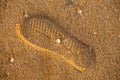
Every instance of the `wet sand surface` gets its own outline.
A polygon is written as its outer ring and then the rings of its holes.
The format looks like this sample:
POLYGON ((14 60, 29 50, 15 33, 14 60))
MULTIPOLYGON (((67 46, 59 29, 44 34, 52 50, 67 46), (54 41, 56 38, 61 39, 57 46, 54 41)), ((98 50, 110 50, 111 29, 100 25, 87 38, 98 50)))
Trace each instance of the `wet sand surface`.
POLYGON ((0 80, 119 80, 120 78, 120 0, 0 0, 0 80))

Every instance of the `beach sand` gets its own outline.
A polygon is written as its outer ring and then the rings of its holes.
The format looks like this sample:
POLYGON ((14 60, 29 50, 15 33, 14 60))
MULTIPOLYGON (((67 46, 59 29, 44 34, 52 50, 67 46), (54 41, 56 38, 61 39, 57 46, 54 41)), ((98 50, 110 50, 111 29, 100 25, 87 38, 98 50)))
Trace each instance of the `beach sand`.
POLYGON ((119 80, 120 78, 120 0, 0 0, 0 80, 119 80))

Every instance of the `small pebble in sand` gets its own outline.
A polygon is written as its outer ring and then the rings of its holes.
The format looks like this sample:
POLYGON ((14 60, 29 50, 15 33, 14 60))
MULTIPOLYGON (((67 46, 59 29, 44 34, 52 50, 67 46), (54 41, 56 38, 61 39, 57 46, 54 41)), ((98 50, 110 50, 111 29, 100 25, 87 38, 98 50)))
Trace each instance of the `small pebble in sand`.
POLYGON ((61 40, 60 39, 56 39, 55 43, 56 42, 58 44, 62 43, 61 42, 61 40))
POLYGON ((28 17, 29 17, 27 10, 26 12, 25 10, 25 15, 23 16, 28 17))
POLYGON ((74 0, 69 0, 69 3, 72 4, 73 4, 74 0))
POLYGON ((89 50, 92 51, 92 47, 90 46, 89 50))
POLYGON ((14 58, 11 58, 10 61, 11 63, 14 62, 14 58))
POLYGON ((120 38, 120 35, 118 35, 118 38, 120 38))
POLYGON ((26 14, 23 16, 28 17, 30 16, 26 14))
POLYGON ((92 34, 96 35, 98 33, 95 32, 92 34))
POLYGON ((77 13, 80 14, 82 13, 82 11, 78 6, 77 13))

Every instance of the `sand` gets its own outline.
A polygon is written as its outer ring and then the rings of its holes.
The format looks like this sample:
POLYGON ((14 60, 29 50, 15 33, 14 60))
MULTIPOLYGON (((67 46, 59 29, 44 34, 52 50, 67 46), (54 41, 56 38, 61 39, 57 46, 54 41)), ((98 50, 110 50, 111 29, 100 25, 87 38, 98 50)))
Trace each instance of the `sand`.
POLYGON ((0 80, 119 80, 120 78, 120 0, 0 0, 0 80))

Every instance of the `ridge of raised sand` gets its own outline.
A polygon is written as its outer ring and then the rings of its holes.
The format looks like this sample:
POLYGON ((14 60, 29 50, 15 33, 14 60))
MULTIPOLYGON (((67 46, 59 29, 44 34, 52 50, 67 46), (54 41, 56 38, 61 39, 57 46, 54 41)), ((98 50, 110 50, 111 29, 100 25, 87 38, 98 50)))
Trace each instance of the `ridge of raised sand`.
POLYGON ((29 45, 33 47, 33 48, 38 50, 42 52, 46 52, 46 54, 54 56, 54 55, 59 57, 66 61, 68 63, 72 66, 77 70, 81 72, 84 72, 85 70, 86 69, 79 66, 78 66, 72 61, 67 59, 63 56, 59 54, 55 55, 55 52, 48 49, 47 49, 40 47, 39 47, 34 44, 33 44, 27 40, 26 39, 21 33, 21 30, 20 25, 17 25, 16 28, 16 32, 18 36, 24 43, 29 45))
POLYGON ((68 32, 55 21, 46 16, 39 15, 35 15, 33 16, 27 17, 20 26, 21 28, 21 33, 27 40, 33 44, 36 44, 34 45, 39 46, 50 50, 60 54, 64 56, 66 58, 70 60, 72 59, 74 63, 75 62, 78 65, 83 67, 87 67, 93 63, 95 62, 95 57, 96 59, 94 51, 89 45, 82 42, 70 35, 70 33, 68 32), (56 42, 56 40, 59 40, 60 42, 58 45, 56 42))

